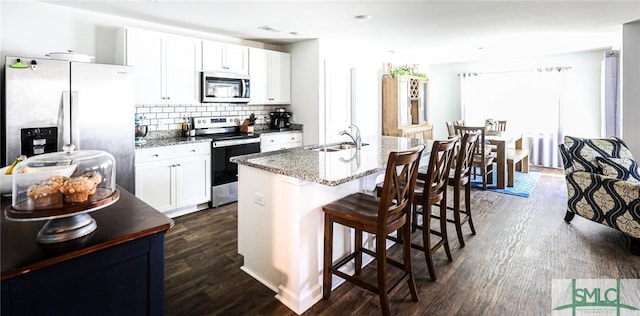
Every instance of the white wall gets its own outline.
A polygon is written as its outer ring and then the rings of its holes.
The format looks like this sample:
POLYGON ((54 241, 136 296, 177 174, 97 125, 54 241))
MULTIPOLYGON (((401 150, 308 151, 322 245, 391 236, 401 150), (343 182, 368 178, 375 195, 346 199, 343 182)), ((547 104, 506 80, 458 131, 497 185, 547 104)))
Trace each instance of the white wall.
POLYGON ((29 1, 0 1, 0 54, 3 65, 5 55, 32 57, 44 57, 45 53, 73 50, 79 53, 96 56, 96 63, 122 63, 123 48, 119 43, 122 30, 124 26, 130 26, 201 38, 210 39, 233 43, 240 43, 244 45, 265 48, 274 48, 257 42, 249 41, 208 33, 173 27, 164 25, 81 10, 41 2, 29 1))
POLYGON ((318 144, 320 137, 320 125, 321 109, 320 105, 322 101, 320 92, 322 88, 321 78, 322 68, 320 56, 320 40, 310 40, 290 45, 288 48, 291 54, 291 104, 290 109, 293 113, 293 121, 299 124, 303 124, 303 145, 318 144))
POLYGON ((631 150, 636 159, 640 159, 640 62, 640 21, 629 23, 623 25, 622 64, 622 93, 623 115, 623 132, 622 137, 631 150))
MULTIPOLYGON (((325 87, 326 90, 332 89, 331 93, 335 94, 336 90, 343 90, 347 109, 337 111, 342 112, 349 118, 337 124, 325 124, 332 129, 326 131, 326 140, 343 141, 350 140, 345 136, 339 136, 338 133, 352 123, 359 127, 362 136, 381 135, 382 131, 381 123, 382 107, 382 85, 381 87, 384 55, 361 47, 357 41, 325 41, 323 43, 322 56, 328 65, 332 65, 331 74, 336 78, 324 80, 328 82, 335 81, 340 82, 340 78, 347 78, 344 89, 333 87, 325 87)), ((325 114, 329 113, 330 109, 325 109, 325 114)), ((337 99, 334 94, 333 98, 337 99)))
POLYGON ((355 43, 333 42, 322 40, 311 40, 293 44, 286 47, 291 54, 292 66, 292 103, 291 108, 295 117, 295 122, 304 124, 304 141, 305 145, 349 140, 346 136, 338 136, 339 131, 347 128, 350 122, 355 123, 360 129, 363 136, 381 134, 381 79, 382 59, 378 56, 360 50, 355 43), (350 78, 353 68, 355 76, 354 80, 355 106, 351 112, 351 85, 350 78), (324 108, 329 105, 334 108, 324 108))
POLYGON ((573 90, 574 99, 565 100, 565 134, 583 137, 600 137, 601 103, 601 62, 603 58, 604 50, 591 51, 520 59, 516 58, 509 60, 431 65, 426 67, 430 86, 430 104, 431 122, 434 126, 434 138, 439 139, 448 137, 445 122, 460 119, 460 88, 457 74, 464 72, 493 72, 528 69, 547 66, 565 66, 573 68, 567 73, 566 78, 573 81, 574 85, 568 88, 573 90))

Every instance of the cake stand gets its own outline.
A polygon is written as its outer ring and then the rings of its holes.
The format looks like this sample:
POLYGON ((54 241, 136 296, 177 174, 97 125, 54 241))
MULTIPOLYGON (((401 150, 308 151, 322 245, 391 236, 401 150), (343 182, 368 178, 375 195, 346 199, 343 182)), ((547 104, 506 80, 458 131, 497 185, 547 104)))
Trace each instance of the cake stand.
POLYGON ((36 242, 44 244, 50 244, 62 242, 82 237, 91 234, 97 227, 96 222, 88 213, 102 209, 115 203, 119 199, 120 193, 118 189, 113 190, 102 188, 97 188, 95 194, 90 195, 87 201, 79 203, 66 203, 62 206, 58 207, 44 208, 35 208, 30 200, 26 200, 6 208, 5 215, 7 219, 15 221, 35 221, 48 220, 40 230, 37 235, 36 242))

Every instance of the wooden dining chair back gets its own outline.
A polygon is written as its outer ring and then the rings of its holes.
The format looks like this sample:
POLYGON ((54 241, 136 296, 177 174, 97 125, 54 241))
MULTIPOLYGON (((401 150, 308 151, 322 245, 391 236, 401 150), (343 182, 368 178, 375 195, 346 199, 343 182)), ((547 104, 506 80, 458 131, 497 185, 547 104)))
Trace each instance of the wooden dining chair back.
POLYGON ((415 196, 413 202, 412 231, 414 231, 418 229, 422 231, 422 244, 412 243, 410 247, 424 252, 431 279, 435 281, 437 278, 432 258, 434 253, 440 248, 444 247, 448 260, 452 261, 447 235, 446 224, 446 199, 447 185, 458 137, 445 140, 435 141, 431 150, 429 162, 426 172, 420 171, 416 185, 415 196), (431 207, 437 204, 441 205, 439 214, 440 222, 440 230, 438 231, 431 229, 431 207), (441 237, 434 245, 431 245, 431 234, 441 237), (418 216, 422 216, 422 221, 418 222, 418 216))
POLYGON ((455 136, 454 123, 454 121, 449 121, 445 122, 447 129, 449 137, 450 136, 455 136))
POLYGON ((496 124, 495 130, 499 132, 505 132, 506 130, 507 121, 505 120, 498 120, 494 123, 496 124))
POLYGON ((385 175, 380 198, 362 193, 355 193, 326 205, 323 208, 325 218, 324 237, 323 299, 330 299, 333 274, 379 295, 383 315, 390 315, 389 297, 399 289, 401 284, 408 283, 413 301, 418 301, 417 291, 411 267, 410 246, 411 220, 410 215, 414 194, 420 158, 425 146, 421 145, 410 150, 399 152, 391 152, 388 158, 385 175), (333 259, 333 223, 337 223, 355 229, 355 242, 354 251, 334 264, 333 259), (403 248, 401 261, 387 257, 386 242, 386 236, 397 231, 402 234, 403 248), (361 276, 362 268, 362 252, 374 257, 376 261, 377 283, 373 284, 361 276), (403 272, 398 281, 389 286, 387 280, 387 264, 400 268, 403 272), (376 236, 375 252, 362 246, 363 232, 367 232, 376 236), (353 260, 355 261, 355 270, 352 276, 338 269, 353 260))
POLYGON ((449 121, 445 122, 447 127, 448 135, 449 136, 453 136, 457 135, 455 134, 454 125, 463 126, 465 125, 464 120, 457 120, 455 121, 449 121))
POLYGON ((487 187, 487 183, 493 183, 493 174, 494 170, 493 165, 495 159, 495 155, 487 144, 485 136, 486 130, 486 126, 471 127, 473 126, 455 126, 456 135, 462 137, 466 134, 470 133, 479 135, 478 143, 475 148, 474 157, 472 165, 475 168, 479 168, 482 181, 483 188, 485 191, 487 187))

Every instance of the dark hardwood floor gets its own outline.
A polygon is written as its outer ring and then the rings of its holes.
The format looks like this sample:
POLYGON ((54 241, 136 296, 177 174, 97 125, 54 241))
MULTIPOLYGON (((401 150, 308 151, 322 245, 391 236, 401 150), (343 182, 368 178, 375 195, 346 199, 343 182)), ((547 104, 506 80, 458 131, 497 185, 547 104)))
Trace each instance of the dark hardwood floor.
MULTIPOLYGON (((400 290, 391 300, 391 313, 398 315, 551 315, 551 287, 553 279, 640 278, 640 256, 633 256, 626 250, 624 237, 617 231, 576 216, 570 225, 565 223, 566 187, 562 170, 542 169, 543 174, 530 198, 525 198, 478 190, 472 191, 472 209, 477 235, 472 236, 467 225, 463 226, 466 247, 460 249, 453 225, 449 226, 449 237, 454 261, 448 262, 443 250, 436 253, 434 259, 438 277, 437 282, 430 281, 423 253, 412 252, 413 264, 420 302, 411 302, 408 288, 400 290)), ((237 253, 237 209, 234 203, 215 209, 211 209, 175 218, 176 225, 168 232, 166 242, 166 315, 296 315, 276 300, 273 292, 240 270, 244 258, 237 253)), ((303 315, 376 315, 380 313, 379 301, 375 295, 346 282, 332 292, 331 300, 321 300, 303 315)), ((373 273, 369 265, 362 273, 373 273)), ((399 247, 393 246, 391 252, 398 251, 399 247)))

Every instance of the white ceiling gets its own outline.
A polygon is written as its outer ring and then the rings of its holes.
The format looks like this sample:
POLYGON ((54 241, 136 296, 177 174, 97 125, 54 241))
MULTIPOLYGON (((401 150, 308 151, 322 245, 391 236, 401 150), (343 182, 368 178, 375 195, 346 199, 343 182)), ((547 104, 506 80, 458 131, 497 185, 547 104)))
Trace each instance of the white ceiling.
POLYGON ((595 49, 619 45, 621 24, 640 19, 640 0, 628 1, 431 1, 292 1, 225 1, 149 0, 127 1, 87 0, 65 1, 49 0, 56 4, 240 38, 275 44, 284 44, 312 38, 318 38, 339 42, 357 43, 358 47, 365 48, 373 53, 390 55, 386 51, 395 51, 390 60, 417 61, 435 63, 485 59, 513 55, 538 55, 595 49), (281 32, 259 31, 260 26, 269 26, 281 32), (358 15, 369 15, 372 19, 361 21, 353 18, 358 15), (293 35, 289 33, 298 32, 302 35, 293 35))

